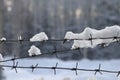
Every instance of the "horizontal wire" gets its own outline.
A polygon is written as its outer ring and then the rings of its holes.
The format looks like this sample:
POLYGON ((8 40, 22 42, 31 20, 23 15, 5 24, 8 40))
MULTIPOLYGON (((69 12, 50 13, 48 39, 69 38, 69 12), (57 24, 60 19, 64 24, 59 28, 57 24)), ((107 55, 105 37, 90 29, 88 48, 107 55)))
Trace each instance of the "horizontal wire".
POLYGON ((16 60, 24 59, 28 58, 39 57, 45 54, 54 55, 52 54, 63 52, 67 52, 72 51, 79 50, 79 48, 77 49, 69 49, 56 51, 48 52, 47 53, 43 53, 40 55, 27 56, 17 57, 14 56, 13 58, 9 59, 8 59, 1 61, 0 62, 6 62, 16 60))
MULTIPOLYGON (((45 40, 46 41, 58 41, 71 40, 90 40, 103 39, 120 39, 120 37, 115 36, 113 37, 106 37, 96 38, 92 37, 94 38, 82 39, 51 39, 45 40)), ((40 42, 38 41, 33 41, 22 39, 23 40, 11 39, 12 40, 7 39, 9 40, 0 40, 1 44, 3 42, 40 42)), ((43 42, 45 41, 44 40, 42 41, 41 42, 43 42)))
POLYGON ((99 72, 106 73, 117 73, 117 75, 120 71, 106 70, 98 69, 99 70, 97 71, 97 69, 86 69, 75 68, 61 67, 44 67, 36 66, 38 67, 32 66, 34 67, 30 66, 18 66, 4 65, 0 65, 0 67, 6 68, 4 67, 13 68, 13 67, 17 69, 19 68, 22 69, 34 69, 32 68, 37 69, 50 69, 55 70, 53 69, 58 70, 67 70, 74 71, 78 71, 91 72, 97 72, 95 71, 99 72))

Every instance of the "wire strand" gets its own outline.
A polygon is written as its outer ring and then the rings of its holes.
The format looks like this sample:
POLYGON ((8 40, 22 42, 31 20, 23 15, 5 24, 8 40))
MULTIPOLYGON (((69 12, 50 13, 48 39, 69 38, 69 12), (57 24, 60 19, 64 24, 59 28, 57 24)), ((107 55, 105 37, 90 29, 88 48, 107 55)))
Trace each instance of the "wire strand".
MULTIPOLYGON (((57 70, 69 70, 69 71, 75 71, 76 73, 77 71, 84 71, 84 72, 94 72, 94 73, 100 73, 101 75, 104 73, 105 74, 105 73, 112 73, 112 74, 117 74, 118 77, 120 73, 120 71, 115 71, 115 70, 105 70, 105 69, 101 69, 99 68, 99 69, 81 69, 76 67, 75 68, 68 68, 68 67, 58 67, 58 66, 55 66, 55 67, 53 66, 52 67, 45 67, 45 66, 43 66, 41 67, 41 66, 38 66, 38 64, 35 65, 32 65, 32 66, 18 66, 18 64, 16 63, 17 65, 0 65, 0 67, 5 68, 6 66, 7 68, 12 68, 12 69, 15 69, 15 71, 17 74, 18 70, 17 70, 19 67, 20 69, 31 69, 32 70, 32 73, 35 69, 47 69, 47 70, 50 70, 51 69, 51 70, 55 70, 55 72, 54 72, 55 75, 57 73, 57 70), (102 73, 102 74, 101 74, 102 73)), ((56 64, 58 64, 57 62, 56 64)), ((77 75, 78 73, 76 74, 77 75)), ((93 74, 96 75, 96 74, 93 74)))

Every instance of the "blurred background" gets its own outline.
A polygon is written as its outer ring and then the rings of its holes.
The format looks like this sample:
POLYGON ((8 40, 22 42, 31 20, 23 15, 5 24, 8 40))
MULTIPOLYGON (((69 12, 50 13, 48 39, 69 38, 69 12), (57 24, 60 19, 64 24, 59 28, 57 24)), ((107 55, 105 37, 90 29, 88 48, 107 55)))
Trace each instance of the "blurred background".
MULTIPOLYGON (((21 35, 24 39, 28 40, 34 35, 42 31, 46 33, 50 39, 63 39, 66 32, 69 31, 73 31, 74 33, 78 33, 82 32, 85 28, 85 27, 89 27, 97 29, 102 29, 106 27, 106 26, 119 25, 120 23, 120 0, 0 0, 0 38, 5 37, 8 39, 16 39, 21 35)), ((119 44, 115 43, 113 43, 108 46, 104 48, 99 46, 96 47, 92 49, 90 48, 81 49, 81 54, 79 54, 79 51, 61 53, 57 53, 61 60, 76 60, 84 58, 87 58, 91 60, 96 59, 116 59, 120 58, 120 53, 119 55, 120 48, 119 44)), ((9 56, 13 55, 20 56, 28 55, 27 51, 33 43, 23 42, 23 44, 13 43, 5 43, 0 45, 0 52, 5 56, 9 56)), ((45 43, 34 43, 34 44, 42 50, 42 52, 54 51, 55 46, 56 50, 60 50, 69 49, 73 42, 62 44, 62 42, 47 42, 45 43)), ((49 57, 54 58, 55 54, 52 55, 44 54, 43 57, 49 57)))

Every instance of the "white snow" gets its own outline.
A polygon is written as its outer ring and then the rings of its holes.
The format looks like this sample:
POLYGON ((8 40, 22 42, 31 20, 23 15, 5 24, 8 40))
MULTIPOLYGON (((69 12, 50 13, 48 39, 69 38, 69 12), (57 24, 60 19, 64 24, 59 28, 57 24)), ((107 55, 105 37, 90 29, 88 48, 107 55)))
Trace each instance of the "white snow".
POLYGON ((33 45, 32 45, 28 51, 29 55, 29 56, 38 55, 42 54, 40 49, 33 45))
MULTIPOLYGON (((3 57, 1 53, 0 54, 0 61, 3 61, 3 57)), ((0 62, 0 65, 2 65, 2 62, 0 62)))
MULTIPOLYGON (((15 70, 11 70, 10 68, 5 68, 4 73, 5 78, 6 76, 6 80, 120 80, 120 77, 116 77, 117 74, 105 73, 102 74, 104 75, 100 75, 98 72, 95 76, 94 73, 95 72, 90 72, 78 71, 78 75, 76 77, 75 71, 63 70, 55 70, 57 71, 56 75, 54 75, 54 71, 50 69, 35 69, 33 73, 31 70, 32 69, 17 69, 18 71, 18 73, 15 72, 15 70)), ((17 66, 29 66, 37 64, 39 64, 38 66, 44 67, 42 66, 50 67, 55 66, 55 65, 58 61, 58 67, 74 68, 76 66, 76 62, 78 62, 79 63, 78 68, 85 69, 98 69, 98 65, 101 64, 101 69, 109 70, 118 71, 120 70, 120 60, 93 60, 93 61, 85 59, 78 61, 67 61, 65 62, 60 60, 54 59, 42 59, 39 58, 35 59, 31 59, 17 60, 19 61, 19 65, 17 66)), ((11 62, 8 62, 4 64, 8 65, 10 65, 13 63, 11 62)))
POLYGON ((20 36, 22 35, 18 36, 18 40, 22 40, 22 36, 20 36))
POLYGON ((0 40, 1 41, 6 41, 6 38, 4 37, 3 36, 0 40))
POLYGON ((45 32, 41 32, 35 35, 31 38, 30 39, 31 42, 39 41, 43 41, 48 40, 48 37, 45 32))
POLYGON ((81 33, 74 33, 70 31, 66 33, 64 40, 65 39, 69 39, 67 40, 76 39, 84 39, 82 40, 74 40, 74 42, 72 46, 72 49, 80 48, 89 47, 93 48, 97 46, 99 44, 106 43, 107 45, 118 40, 114 39, 99 39, 100 38, 115 37, 120 37, 119 32, 120 34, 120 26, 116 25, 112 26, 111 26, 104 28, 106 29, 98 30, 87 27, 88 28, 84 28, 86 29, 81 33), (97 38, 97 39, 93 39, 92 41, 92 45, 90 40, 86 40, 86 39, 90 39, 92 37, 93 38, 97 38))

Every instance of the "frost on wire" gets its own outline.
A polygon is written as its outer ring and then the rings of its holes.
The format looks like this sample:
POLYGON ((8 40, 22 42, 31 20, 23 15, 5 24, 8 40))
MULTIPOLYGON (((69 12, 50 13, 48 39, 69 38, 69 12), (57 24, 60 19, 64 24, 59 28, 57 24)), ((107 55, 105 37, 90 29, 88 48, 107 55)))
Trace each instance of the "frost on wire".
POLYGON ((4 37, 3 36, 0 40, 1 41, 6 41, 6 38, 4 37))
POLYGON ((89 48, 87 47, 93 48, 97 46, 99 44, 100 44, 104 43, 108 45, 113 42, 114 42, 118 41, 116 39, 112 39, 115 37, 120 37, 119 33, 120 31, 120 26, 116 25, 108 27, 107 27, 103 29, 99 30, 93 29, 88 27, 84 29, 84 31, 80 33, 74 33, 70 31, 66 33, 65 37, 64 38, 64 39, 69 40, 77 39, 75 40, 74 41, 74 42, 72 46, 72 49, 81 48, 89 48), (104 38, 108 38, 109 39, 104 39, 104 38), (83 40, 78 40, 78 39, 82 39, 83 40), (91 43, 92 40, 92 45, 91 43), (112 36, 113 38, 111 38, 112 36))
POLYGON ((38 48, 34 45, 32 45, 28 51, 29 55, 29 56, 33 56, 42 54, 40 49, 38 48))
POLYGON ((30 39, 31 42, 42 41, 48 40, 48 37, 45 32, 41 32, 35 35, 31 38, 30 39))

